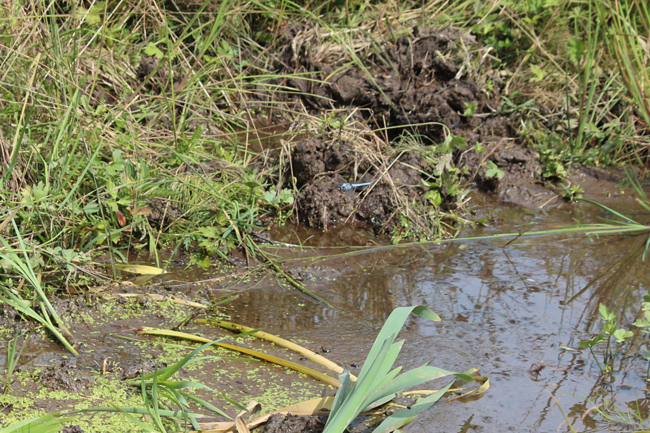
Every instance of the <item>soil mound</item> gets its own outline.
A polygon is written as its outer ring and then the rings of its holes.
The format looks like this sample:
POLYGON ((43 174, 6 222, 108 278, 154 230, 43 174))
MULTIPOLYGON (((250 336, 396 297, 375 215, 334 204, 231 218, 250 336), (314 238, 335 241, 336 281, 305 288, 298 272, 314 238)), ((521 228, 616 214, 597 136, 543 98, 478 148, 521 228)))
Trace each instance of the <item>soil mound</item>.
MULTIPOLYGON (((495 92, 489 92, 465 77, 463 60, 457 52, 460 46, 474 44, 473 36, 451 29, 430 29, 415 27, 410 35, 402 36, 393 41, 370 43, 362 55, 351 47, 319 45, 312 42, 317 31, 293 26, 284 30, 284 36, 287 44, 283 54, 285 72, 301 74, 306 78, 295 77, 288 80, 290 85, 300 90, 303 102, 317 110, 347 107, 359 108, 365 117, 380 127, 391 126, 408 128, 439 142, 445 126, 453 131, 476 128, 479 134, 485 132, 480 127, 485 117, 495 115, 499 108, 495 92)), ((391 131, 398 134, 399 128, 391 131)))
POLYGON ((299 142, 295 147, 292 157, 292 168, 297 180, 300 192, 297 198, 299 215, 313 226, 326 228, 330 223, 354 218, 371 223, 379 229, 390 230, 396 223, 394 217, 398 206, 406 201, 418 200, 422 193, 420 170, 422 164, 419 153, 413 152, 392 153, 392 157, 380 159, 358 143, 337 140, 328 133, 299 142), (368 184, 363 186, 355 187, 359 184, 368 184))
MULTIPOLYGON (((538 181, 540 164, 537 152, 514 145, 515 131, 508 119, 499 113, 499 77, 489 77, 490 84, 477 84, 468 77, 466 63, 459 49, 475 43, 471 36, 452 29, 437 30, 415 27, 411 34, 380 43, 371 42, 364 48, 348 49, 319 41, 317 30, 292 25, 283 31, 287 44, 283 54, 284 71, 295 74, 288 84, 299 90, 298 98, 316 112, 326 109, 340 109, 356 113, 359 120, 390 132, 387 136, 388 142, 396 143, 395 136, 406 130, 423 138, 424 143, 439 146, 450 135, 459 137, 464 144, 453 150, 453 164, 481 189, 495 193, 508 200, 527 205, 538 205, 549 197, 539 191, 549 192, 538 181), (490 160, 504 175, 496 176, 486 168, 490 160), (478 142, 485 151, 479 154, 473 147, 478 142)), ((425 164, 417 151, 401 152, 395 149, 360 150, 349 142, 337 138, 335 132, 302 141, 295 147, 292 157, 292 169, 300 191, 297 201, 301 219, 315 226, 325 228, 333 222, 357 218, 389 231, 399 223, 398 207, 405 204, 426 203, 425 195, 435 183, 444 208, 454 208, 457 197, 440 178, 440 170, 434 176, 435 167, 425 164), (347 183, 373 182, 366 190, 341 191, 341 185, 347 183), (379 163, 367 154, 384 152, 385 160, 379 163)))
POLYGON ((265 426, 264 433, 319 433, 323 431, 325 417, 301 416, 289 414, 285 416, 280 414, 272 414, 265 426))

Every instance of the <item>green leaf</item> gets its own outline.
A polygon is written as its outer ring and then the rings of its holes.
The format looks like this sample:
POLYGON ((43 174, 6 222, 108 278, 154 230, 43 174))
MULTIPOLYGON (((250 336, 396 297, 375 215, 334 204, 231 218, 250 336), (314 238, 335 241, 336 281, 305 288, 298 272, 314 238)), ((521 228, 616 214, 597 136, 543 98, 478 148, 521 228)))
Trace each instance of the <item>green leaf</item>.
POLYGON ((536 76, 529 81, 536 82, 540 82, 544 79, 546 74, 545 73, 539 66, 535 65, 530 65, 530 68, 534 75, 536 76))
POLYGON ((218 229, 214 227, 210 226, 211 227, 199 227, 198 229, 198 233, 207 238, 214 239, 218 239, 221 235, 221 229, 218 229))
POLYGON ((591 348, 600 343, 604 342, 605 338, 603 334, 598 334, 587 341, 579 342, 578 341, 578 345, 582 348, 591 348))
POLYGON ((294 203, 294 198, 291 190, 289 189, 283 189, 278 196, 281 203, 290 205, 294 203))
POLYGON ((144 49, 144 53, 149 56, 154 56, 159 59, 162 59, 164 56, 163 52, 159 49, 157 47, 155 43, 151 42, 150 41, 144 49))
POLYGON ((465 106, 466 108, 463 114, 463 116, 467 117, 471 117, 473 116, 475 112, 477 107, 477 103, 473 102, 469 103, 465 102, 465 106))
POLYGON ((267 203, 272 204, 276 204, 278 201, 278 199, 275 191, 269 190, 264 193, 264 199, 267 203))
POLYGON ((603 334, 608 335, 613 335, 616 330, 616 323, 615 321, 611 321, 606 323, 603 325, 603 334))
POLYGON ((641 328, 645 328, 650 326, 650 321, 646 318, 640 318, 642 319, 637 319, 633 324, 633 326, 641 328))
POLYGON ((606 321, 610 321, 616 318, 616 314, 612 312, 610 312, 606 306, 600 302, 599 307, 599 312, 602 318, 602 320, 606 321))
POLYGON ((439 207, 442 202, 442 197, 440 191, 436 189, 433 189, 428 191, 424 194, 424 198, 429 200, 431 204, 437 207, 438 205, 439 207))
POLYGON ((622 343, 626 340, 625 339, 629 338, 633 336, 633 333, 630 331, 626 331, 623 329, 617 329, 613 334, 613 335, 616 339, 617 343, 622 343))
POLYGON ((495 178, 499 179, 503 178, 504 174, 504 172, 492 161, 487 161, 486 164, 487 169, 485 174, 487 178, 492 178, 497 177, 495 178))
POLYGON ((567 50, 569 57, 572 62, 577 63, 584 57, 585 53, 585 46, 584 42, 574 37, 571 37, 568 42, 567 46, 567 50))
POLYGON ((394 414, 385 419, 372 433, 387 433, 392 432, 401 427, 407 424, 412 420, 420 413, 428 409, 444 396, 453 383, 452 382, 435 393, 419 400, 413 405, 394 414))
POLYGON ((32 193, 35 201, 39 201, 45 198, 49 193, 50 187, 49 185, 45 185, 41 180, 37 185, 32 188, 32 193))

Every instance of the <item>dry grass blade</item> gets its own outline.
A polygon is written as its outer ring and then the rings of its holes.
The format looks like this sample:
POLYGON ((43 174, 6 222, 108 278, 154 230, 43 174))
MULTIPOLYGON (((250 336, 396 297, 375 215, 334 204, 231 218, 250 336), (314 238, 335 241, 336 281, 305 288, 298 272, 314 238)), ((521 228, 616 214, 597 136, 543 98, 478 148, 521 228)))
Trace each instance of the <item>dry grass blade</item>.
POLYGON ((126 272, 135 274, 146 275, 157 275, 166 274, 165 270, 157 267, 143 265, 131 264, 113 264, 112 266, 116 269, 126 272))
POLYGON ((246 410, 240 412, 235 419, 235 425, 238 433, 251 433, 246 423, 243 418, 246 415, 250 415, 259 412, 261 409, 261 405, 257 402, 253 400, 246 406, 246 410))
MULTIPOLYGON (((329 369, 339 374, 345 370, 343 368, 330 360, 304 347, 269 333, 262 331, 258 331, 251 335, 257 338, 263 339, 296 352, 302 355, 308 359, 329 369)), ((213 319, 196 319, 195 322, 210 324, 225 328, 231 330, 241 332, 250 332, 254 330, 253 328, 221 320, 213 319)), ((356 382, 356 377, 351 374, 351 380, 356 382)))
MULTIPOLYGON (((327 384, 335 387, 339 387, 339 381, 336 379, 312 369, 293 362, 253 350, 224 343, 216 342, 215 345, 221 347, 249 355, 299 372, 315 378, 327 384)), ((180 338, 206 343, 211 342, 211 340, 191 334, 163 329, 147 327, 143 327, 138 333, 171 337, 180 338)))
MULTIPOLYGON (((287 415, 290 414, 301 416, 327 415, 331 408, 334 398, 332 397, 322 397, 301 402, 279 409, 271 413, 261 416, 246 424, 248 429, 253 429, 265 424, 272 415, 277 414, 287 415)), ((201 427, 204 428, 203 433, 225 433, 232 430, 235 426, 235 422, 219 422, 217 423, 201 423, 201 427)), ((189 432, 192 433, 199 433, 197 432, 189 432)))

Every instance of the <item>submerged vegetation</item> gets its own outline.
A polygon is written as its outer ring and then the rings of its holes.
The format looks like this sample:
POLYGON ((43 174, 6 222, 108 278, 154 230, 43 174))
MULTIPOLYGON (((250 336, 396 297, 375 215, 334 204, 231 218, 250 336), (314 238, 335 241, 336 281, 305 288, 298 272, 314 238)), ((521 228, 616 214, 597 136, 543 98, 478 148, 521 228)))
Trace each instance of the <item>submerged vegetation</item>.
MULTIPOLYGON (((570 179, 578 164, 596 166, 631 164, 640 169, 647 163, 650 138, 650 10, 643 0, 599 1, 595 0, 399 1, 182 1, 156 2, 133 0, 32 2, 8 0, 0 4, 0 239, 0 298, 4 317, 16 316, 36 322, 73 355, 80 351, 66 323, 74 318, 61 316, 51 301, 56 294, 89 293, 88 288, 116 280, 122 272, 160 274, 180 255, 204 269, 216 263, 232 266, 239 251, 246 264, 274 274, 317 301, 332 307, 331 302, 309 291, 260 245, 269 226, 301 222, 324 230, 356 220, 395 243, 444 240, 456 236, 465 224, 475 225, 469 193, 472 188, 505 195, 532 185, 575 202, 585 191, 570 179), (141 259, 156 263, 147 268, 132 263, 141 259)), ((160 394, 173 400, 195 429, 198 423, 183 399, 193 399, 166 382, 168 369, 140 381, 146 411, 159 431, 166 431, 158 407, 160 394)), ((333 408, 344 420, 330 431, 341 431, 362 411, 395 392, 358 396, 345 372, 333 408)), ((605 308, 601 312, 607 330, 583 344, 590 349, 607 340, 603 371, 612 366, 612 338, 623 341, 629 337, 605 308)), ((642 223, 632 222, 589 227, 591 234, 647 230, 642 223)), ((10 340, 5 385, 7 393, 20 353, 17 331, 10 340)), ((397 355, 393 336, 369 355, 397 355)), ((58 418, 49 414, 36 424, 57 429, 58 418)), ((638 175, 628 176, 649 211, 638 175)), ((392 361, 375 365, 390 381, 392 361)), ((585 227, 540 231, 535 234, 568 233, 585 227)), ((422 399, 428 404, 445 394, 441 392, 422 399)), ((549 202, 546 198, 529 204, 540 207, 549 202)), ((416 404, 410 414, 426 406, 416 404)))
MULTIPOLYGON (((140 389, 144 407, 124 407, 109 400, 107 406, 53 413, 11 426, 0 431, 35 431, 48 432, 59 431, 60 424, 70 422, 74 417, 89 413, 103 413, 110 412, 122 414, 133 426, 149 432, 188 431, 190 427, 197 431, 226 432, 235 427, 239 433, 267 423, 272 413, 247 421, 242 420, 242 415, 254 415, 253 409, 259 404, 253 401, 246 407, 222 395, 226 401, 242 410, 235 420, 206 400, 186 391, 189 388, 199 388, 215 393, 208 385, 192 381, 171 381, 172 377, 184 367, 209 360, 214 357, 196 355, 214 345, 257 357, 284 367, 308 374, 328 385, 339 387, 335 397, 324 397, 297 403, 288 408, 280 409, 274 413, 284 414, 288 411, 307 416, 329 413, 324 432, 343 432, 359 415, 374 416, 382 414, 373 410, 403 396, 406 390, 443 377, 455 376, 459 383, 481 381, 481 386, 466 390, 461 387, 453 388, 454 392, 463 391, 454 397, 450 390, 455 381, 437 390, 417 390, 410 393, 423 396, 409 406, 387 417, 375 428, 375 432, 389 432, 404 426, 423 411, 440 402, 449 402, 461 397, 484 393, 490 387, 488 379, 476 375, 476 368, 464 373, 453 373, 437 367, 426 365, 401 374, 402 367, 392 368, 405 341, 395 341, 398 332, 411 313, 431 320, 440 321, 439 317, 426 306, 395 308, 385 323, 368 355, 358 378, 325 358, 297 345, 263 332, 261 338, 284 345, 296 352, 308 355, 311 361, 342 372, 339 381, 304 366, 260 352, 222 342, 225 338, 207 342, 171 365, 126 381, 140 389), (192 413, 190 402, 201 408, 231 420, 215 423, 211 414, 192 413), (142 422, 137 415, 149 415, 150 422, 142 422)), ((143 329, 144 333, 204 341, 204 338, 168 330, 143 329)), ((229 323, 218 323, 230 329, 240 329, 245 327, 229 323)), ((257 334, 258 329, 240 333, 238 337, 257 334)), ((395 403, 396 409, 402 405, 395 403)))

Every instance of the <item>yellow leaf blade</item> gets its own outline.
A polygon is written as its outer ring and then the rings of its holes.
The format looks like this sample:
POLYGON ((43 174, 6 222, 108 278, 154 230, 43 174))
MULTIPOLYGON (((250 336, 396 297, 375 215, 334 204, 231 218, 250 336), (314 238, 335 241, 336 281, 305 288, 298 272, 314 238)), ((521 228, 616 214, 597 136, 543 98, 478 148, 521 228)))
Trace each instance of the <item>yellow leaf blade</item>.
MULTIPOLYGON (((266 340, 280 346, 284 347, 300 354, 311 361, 323 366, 339 374, 343 373, 343 368, 332 361, 304 347, 269 333, 262 331, 258 331, 252 336, 266 340)), ((195 319, 197 323, 211 324, 231 330, 239 332, 251 332, 254 328, 221 320, 211 319, 195 319)), ((356 376, 350 375, 352 381, 356 381, 356 376)))
MULTIPOLYGON (((299 372, 308 375, 335 387, 339 387, 339 380, 305 366, 287 360, 250 349, 219 342, 218 342, 214 344, 220 347, 246 354, 299 372)), ((191 334, 175 331, 156 328, 144 327, 137 333, 182 338, 205 343, 213 341, 208 339, 191 334)))
POLYGON ((163 269, 156 267, 143 265, 131 264, 114 264, 115 269, 121 270, 121 271, 135 274, 154 275, 160 275, 167 273, 163 269))

